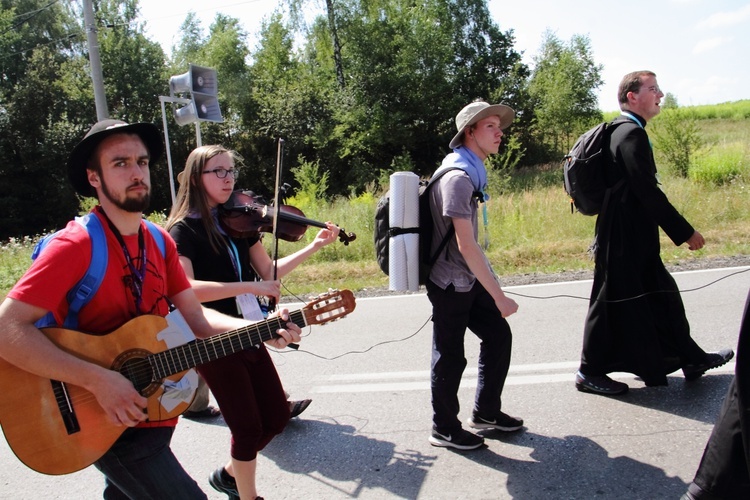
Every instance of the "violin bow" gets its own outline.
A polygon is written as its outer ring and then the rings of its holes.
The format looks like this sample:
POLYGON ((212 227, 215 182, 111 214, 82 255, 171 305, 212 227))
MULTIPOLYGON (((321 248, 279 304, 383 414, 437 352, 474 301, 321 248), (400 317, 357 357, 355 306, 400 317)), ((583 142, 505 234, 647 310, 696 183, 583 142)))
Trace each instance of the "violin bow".
MULTIPOLYGON (((277 268, 278 249, 279 241, 277 234, 278 232, 278 215, 280 211, 280 195, 281 191, 280 186, 284 141, 283 137, 278 139, 277 160, 274 202, 273 228, 272 232, 274 240, 273 263, 273 279, 276 280, 278 275, 277 268)), ((296 350, 300 347, 295 343, 289 343, 286 347, 296 350)), ((275 301, 269 301, 269 305, 273 302, 273 307, 268 311, 271 312, 279 306, 275 301)))
POLYGON ((277 156, 276 171, 273 218, 273 227, 272 232, 274 241, 273 262, 273 279, 277 280, 278 239, 277 235, 278 229, 278 218, 280 202, 280 185, 282 162, 284 143, 284 139, 279 137, 278 141, 277 156))

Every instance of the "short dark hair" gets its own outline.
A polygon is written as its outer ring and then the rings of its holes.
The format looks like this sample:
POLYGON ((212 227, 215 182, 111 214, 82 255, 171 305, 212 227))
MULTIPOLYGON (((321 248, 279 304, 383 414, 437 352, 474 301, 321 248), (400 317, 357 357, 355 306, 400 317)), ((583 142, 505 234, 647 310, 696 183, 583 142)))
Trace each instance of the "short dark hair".
POLYGON ((632 72, 624 76, 618 88, 618 103, 623 104, 628 102, 627 93, 632 92, 637 93, 640 89, 642 85, 641 79, 642 77, 651 76, 655 77, 656 75, 654 72, 647 70, 638 71, 632 72))

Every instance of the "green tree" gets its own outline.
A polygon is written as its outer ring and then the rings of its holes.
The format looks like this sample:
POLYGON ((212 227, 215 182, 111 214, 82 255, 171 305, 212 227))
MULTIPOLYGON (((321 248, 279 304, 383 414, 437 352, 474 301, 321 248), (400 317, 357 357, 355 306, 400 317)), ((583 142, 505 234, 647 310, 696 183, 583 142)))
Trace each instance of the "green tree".
MULTIPOLYGON (((326 33, 328 38, 330 38, 330 52, 334 66, 336 78, 339 88, 343 89, 345 86, 344 65, 342 56, 341 43, 338 33, 337 13, 339 4, 334 4, 334 0, 325 0, 327 27, 326 33)), ((304 12, 305 0, 287 0, 293 27, 305 29, 304 20, 304 12)))
POLYGON ((203 34, 199 19, 195 13, 189 12, 180 26, 179 31, 181 35, 180 39, 172 46, 172 55, 170 63, 170 68, 176 74, 180 74, 184 68, 187 68, 190 63, 194 61, 202 49, 205 43, 205 38, 203 34))
MULTIPOLYGON (((349 0, 327 1, 324 12, 306 26, 290 22, 280 14, 265 21, 259 45, 250 51, 238 20, 218 14, 206 34, 194 14, 188 15, 168 63, 159 47, 145 37, 136 0, 99 0, 94 2, 110 115, 130 121, 160 122, 158 96, 167 94, 169 77, 187 72, 189 63, 216 68, 223 123, 201 123, 202 143, 221 143, 238 151, 252 170, 251 187, 268 191, 273 185, 279 138, 285 138, 284 171, 291 172, 303 165, 319 165, 319 175, 328 177, 326 196, 355 194, 375 184, 393 169, 410 169, 427 176, 448 151, 447 143, 455 132, 454 116, 466 103, 478 98, 510 104, 517 112, 517 119, 506 135, 504 155, 494 168, 506 171, 515 167, 530 150, 534 137, 528 133, 535 105, 526 83, 530 72, 514 49, 513 31, 502 31, 490 17, 486 0, 349 0)), ((0 47, 6 52, 0 90, 0 169, 13 169, 19 184, 7 199, 10 205, 37 192, 48 193, 41 185, 48 180, 63 188, 54 193, 78 203, 64 179, 67 154, 96 118, 80 2, 49 2, 45 0, 0 0, 0 30, 0 47)), ((169 104, 166 118, 173 169, 178 172, 196 143, 195 127, 177 127, 169 104)), ((171 203, 164 163, 154 165, 155 209, 166 210, 171 203)), ((54 209, 47 220, 65 221, 72 215, 54 209)), ((30 227, 40 228, 49 223, 37 219, 30 227)), ((302 184, 287 174, 283 181, 302 184)))
POLYGON ((664 97, 663 101, 661 104, 661 109, 675 109, 679 107, 677 98, 673 94, 668 92, 664 97))
MULTIPOLYGON (((0 173, 6 180, 0 188, 0 204, 8 205, 0 221, 0 237, 27 234, 60 227, 79 211, 79 201, 67 181, 67 155, 96 119, 81 2, 19 1, 3 0, 0 23, 11 29, 0 36, 0 44, 9 51, 4 54, 3 77, 0 81, 0 173)), ((102 0, 94 4, 106 94, 111 116, 132 122, 145 121, 158 122, 158 95, 167 83, 162 79, 164 56, 160 46, 146 39, 137 23, 138 2, 134 0, 102 0)), ((168 190, 155 189, 156 206, 168 207, 168 190)), ((157 179, 163 176, 164 165, 157 164, 153 175, 157 179)))
POLYGON ((574 35, 567 44, 558 39, 552 31, 546 31, 540 52, 534 58, 534 67, 529 84, 529 90, 535 115, 534 132, 540 143, 547 147, 551 155, 558 156, 568 150, 575 138, 594 123, 602 120, 602 114, 598 107, 595 91, 604 83, 601 78, 602 66, 595 64, 591 51, 589 39, 581 35, 574 35))
POLYGON ((99 35, 100 53, 106 93, 110 116, 129 122, 143 121, 158 122, 160 118, 158 112, 159 93, 167 83, 163 80, 162 69, 165 64, 165 54, 160 46, 144 37, 142 24, 136 22, 138 14, 138 0, 101 0, 96 17, 106 23, 107 29, 101 29, 99 35))
POLYGON ((30 234, 57 227, 74 213, 77 203, 66 181, 65 163, 73 135, 68 124, 68 104, 65 97, 64 76, 69 63, 77 54, 76 44, 83 32, 76 24, 66 3, 56 3, 42 0, 4 1, 0 2, 0 101, 0 175, 4 179, 0 186, 0 238, 30 234))
MULTIPOLYGON (((294 184, 292 177, 287 174, 301 162, 318 158, 326 166, 328 149, 324 138, 331 133, 330 103, 328 97, 332 88, 336 86, 333 71, 321 71, 315 62, 317 46, 309 44, 306 51, 297 52, 294 48, 294 32, 283 22, 280 14, 275 14, 262 25, 261 39, 257 49, 252 55, 254 62, 250 70, 249 94, 250 98, 245 109, 244 122, 252 141, 252 147, 247 148, 244 155, 259 181, 254 189, 261 190, 265 196, 272 196, 278 152, 278 138, 284 139, 282 169, 287 172, 283 179, 294 184)), ((330 55, 330 44, 326 41, 323 51, 330 55)))
POLYGON ((356 191, 381 177, 381 171, 389 169, 396 157, 410 156, 418 173, 430 174, 447 151, 447 144, 455 131, 453 119, 462 106, 478 97, 501 100, 513 104, 516 78, 523 78, 525 69, 518 54, 513 49, 512 33, 503 33, 491 19, 485 0, 432 0, 416 4, 406 0, 385 0, 365 2, 350 0, 337 13, 347 85, 332 95, 331 104, 335 125, 328 141, 336 146, 332 155, 324 160, 333 173, 331 178, 339 180, 349 189, 356 191))

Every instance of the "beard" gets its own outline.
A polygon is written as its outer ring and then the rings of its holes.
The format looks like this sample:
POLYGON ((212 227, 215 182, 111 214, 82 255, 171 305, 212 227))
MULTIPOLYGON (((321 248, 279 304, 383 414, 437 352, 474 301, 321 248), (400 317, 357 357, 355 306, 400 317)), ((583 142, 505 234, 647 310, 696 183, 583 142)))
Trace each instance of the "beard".
POLYGON ((102 193, 109 201, 117 207, 127 212, 132 213, 144 212, 148 208, 150 201, 150 187, 144 196, 135 198, 128 196, 127 191, 123 199, 119 199, 108 187, 103 178, 101 178, 102 193))

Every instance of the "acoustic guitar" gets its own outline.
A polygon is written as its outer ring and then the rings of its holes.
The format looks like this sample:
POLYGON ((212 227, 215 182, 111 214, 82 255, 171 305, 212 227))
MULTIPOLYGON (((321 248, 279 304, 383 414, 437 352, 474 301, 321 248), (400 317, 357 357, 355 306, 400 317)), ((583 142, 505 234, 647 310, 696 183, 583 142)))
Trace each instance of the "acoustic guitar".
MULTIPOLYGON (((107 451, 128 427, 112 424, 93 395, 81 387, 36 376, 0 358, 0 424, 11 449, 24 464, 37 472, 54 475, 75 472, 92 464, 107 451)), ((204 339, 197 339, 169 349, 158 335, 168 326, 165 317, 152 315, 138 316, 107 335, 97 336, 60 328, 43 328, 45 335, 62 350, 101 366, 117 371, 130 380, 138 391, 148 399, 147 412, 149 421, 162 421, 177 417, 189 407, 190 399, 175 407, 161 405, 165 380, 179 381, 184 373, 196 366, 245 350, 277 337, 276 331, 287 323, 276 317, 204 339)), ((356 300, 350 290, 333 290, 318 297, 301 309, 289 313, 289 320, 300 327, 331 322, 353 312, 356 300)))

